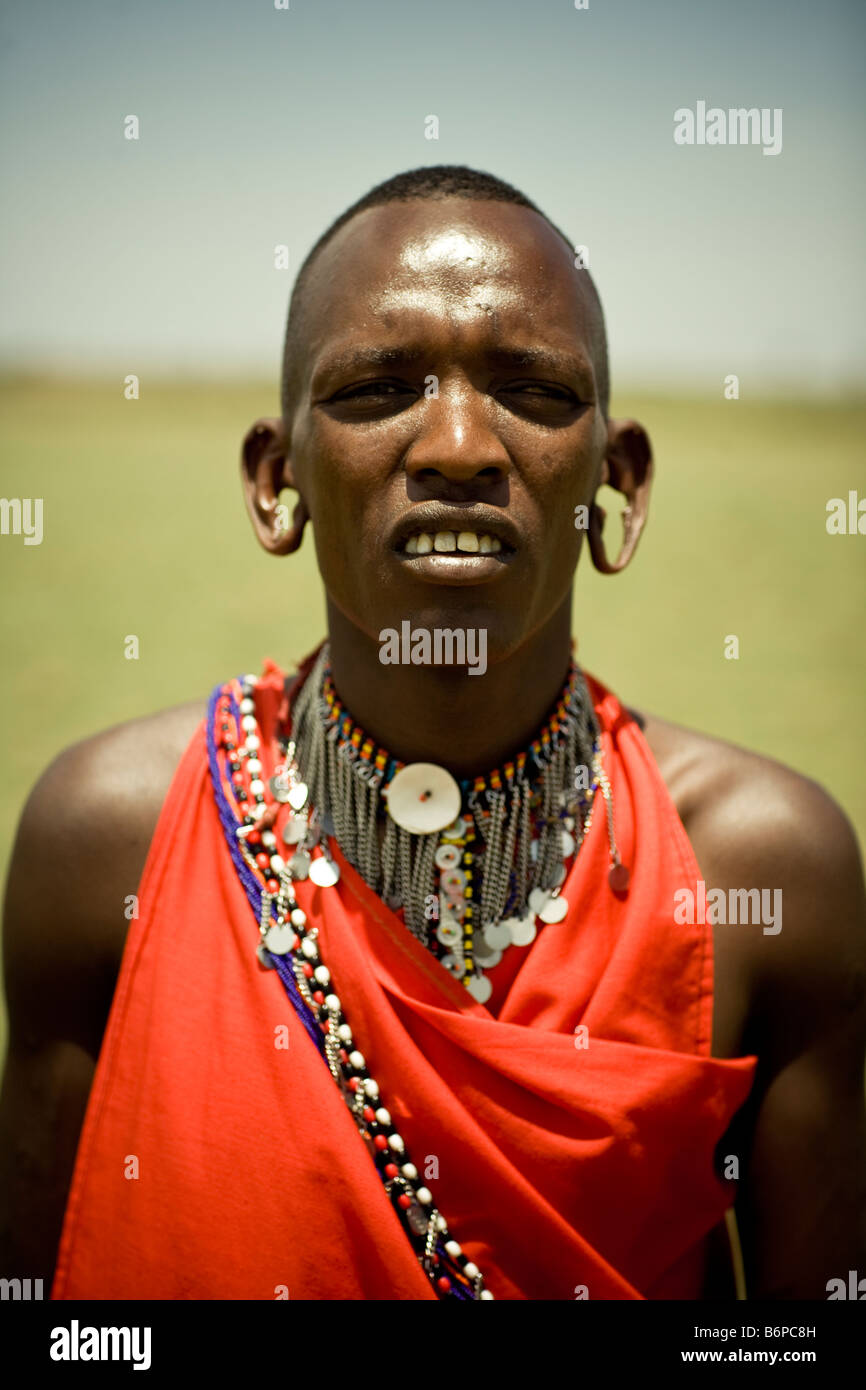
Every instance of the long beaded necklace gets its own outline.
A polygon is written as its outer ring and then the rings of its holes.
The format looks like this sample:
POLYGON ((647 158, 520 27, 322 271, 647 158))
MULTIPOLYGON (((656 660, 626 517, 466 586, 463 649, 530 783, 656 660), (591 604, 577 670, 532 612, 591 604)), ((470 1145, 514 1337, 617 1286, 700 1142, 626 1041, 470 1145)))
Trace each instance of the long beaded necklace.
MULTIPOLYGON (((307 876, 321 888, 334 884, 340 874, 322 835, 335 833, 310 800, 310 785, 302 779, 296 758, 297 742, 282 740, 292 759, 269 780, 275 800, 267 802, 261 757, 262 737, 255 715, 255 676, 247 676, 218 688, 211 697, 207 723, 208 758, 217 809, 236 870, 259 925, 258 962, 276 971, 305 1029, 326 1062, 376 1166, 391 1204, 437 1297, 475 1301, 493 1299, 477 1266, 453 1239, 386 1108, 381 1103, 380 1088, 358 1046, 318 947, 318 928, 311 927, 294 894, 294 878, 307 876), (291 811, 283 831, 284 843, 299 846, 288 864, 279 853, 274 826, 286 802, 291 811), (322 851, 318 858, 311 857, 317 844, 322 851)), ((594 753, 595 777, 605 796, 611 852, 610 885, 620 892, 627 886, 628 872, 620 862, 614 839, 612 801, 598 750, 594 753)), ((325 688, 313 682, 324 675, 325 648, 302 690, 325 688)), ((334 696, 325 700, 334 729, 345 716, 334 696)), ((472 844, 471 828, 464 832, 443 844, 472 844)), ((435 786, 429 796, 421 795, 421 807, 435 798, 435 786)), ((412 770, 398 765, 392 772, 391 786, 398 773, 412 770)), ((442 830, 457 828, 451 820, 442 830)), ((429 771, 420 780, 430 782, 429 771)), ((378 770, 387 772, 387 761, 378 770)))

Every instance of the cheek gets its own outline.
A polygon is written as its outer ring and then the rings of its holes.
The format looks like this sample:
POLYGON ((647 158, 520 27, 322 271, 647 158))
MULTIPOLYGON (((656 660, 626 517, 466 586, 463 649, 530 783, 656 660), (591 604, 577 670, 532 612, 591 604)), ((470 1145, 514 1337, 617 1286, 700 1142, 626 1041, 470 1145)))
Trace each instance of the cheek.
POLYGON ((581 535, 585 534, 589 511, 593 496, 594 465, 591 459, 582 458, 575 462, 573 454, 568 458, 549 456, 542 460, 542 466, 528 482, 530 493, 534 494, 540 525, 542 542, 551 553, 576 555, 581 535))
POLYGON ((348 446, 342 441, 338 452, 335 442, 320 432, 317 438, 311 438, 305 453, 303 480, 299 480, 310 516, 319 568, 325 588, 345 607, 354 605, 376 580, 375 559, 381 544, 375 528, 382 513, 380 471, 367 450, 348 446))

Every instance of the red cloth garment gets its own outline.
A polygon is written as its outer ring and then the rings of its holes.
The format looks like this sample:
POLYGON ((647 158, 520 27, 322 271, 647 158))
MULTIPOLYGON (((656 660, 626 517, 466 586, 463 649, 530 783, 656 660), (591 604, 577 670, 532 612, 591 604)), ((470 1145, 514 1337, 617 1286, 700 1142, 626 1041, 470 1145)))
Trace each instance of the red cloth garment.
MULTIPOLYGON (((673 893, 702 877, 683 827, 640 729, 606 688, 588 677, 614 797, 617 843, 632 880, 625 896, 610 889, 607 826, 600 794, 588 835, 561 890, 570 905, 564 922, 543 926, 529 947, 511 946, 489 976, 495 989, 483 1006, 428 953, 331 844, 343 875, 334 888, 296 883, 297 901, 318 929, 321 955, 382 1098, 457 1240, 498 1299, 573 1300, 583 1285, 591 1299, 700 1298, 707 1239, 733 1201, 733 1189, 714 1175, 714 1149, 753 1084, 757 1058, 713 1059, 710 1054, 713 1002, 712 925, 676 926, 673 893), (578 1047, 577 1025, 586 1025, 587 1047, 578 1047)), ((435 1299, 333 1078, 295 1013, 277 975, 257 963, 258 926, 229 854, 214 801, 202 723, 181 759, 159 818, 140 887, 140 917, 131 924, 79 1145, 52 1291, 54 1299, 435 1299)), ((284 699, 284 673, 267 661, 256 708, 268 744, 284 699)), ((263 749, 264 777, 274 770, 274 747, 263 749)))

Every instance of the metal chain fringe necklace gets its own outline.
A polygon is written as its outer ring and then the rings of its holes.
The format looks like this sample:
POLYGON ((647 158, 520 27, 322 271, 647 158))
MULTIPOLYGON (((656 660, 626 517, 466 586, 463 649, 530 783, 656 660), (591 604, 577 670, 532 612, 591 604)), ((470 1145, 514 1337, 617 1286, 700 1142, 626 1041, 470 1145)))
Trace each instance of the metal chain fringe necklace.
MULTIPOLYGON (((441 766, 427 763, 404 765, 368 738, 342 706, 334 689, 326 643, 293 705, 291 737, 282 738, 286 774, 273 785, 276 797, 288 799, 290 779, 304 781, 309 799, 284 830, 284 838, 297 846, 291 862, 296 879, 313 871, 309 851, 320 842, 327 859, 326 836, 334 835, 345 857, 391 910, 402 913, 407 928, 484 1004, 492 989, 484 972, 494 968, 509 945, 528 946, 541 924, 563 921, 569 906, 560 893, 568 862, 577 852, 590 826, 595 792, 600 787, 607 807, 613 884, 619 892, 628 882, 615 845, 611 791, 602 766, 598 730, 585 680, 573 662, 553 714, 531 746, 487 776, 458 782, 441 766)), ((317 873, 336 881, 338 867, 332 862, 317 873)))

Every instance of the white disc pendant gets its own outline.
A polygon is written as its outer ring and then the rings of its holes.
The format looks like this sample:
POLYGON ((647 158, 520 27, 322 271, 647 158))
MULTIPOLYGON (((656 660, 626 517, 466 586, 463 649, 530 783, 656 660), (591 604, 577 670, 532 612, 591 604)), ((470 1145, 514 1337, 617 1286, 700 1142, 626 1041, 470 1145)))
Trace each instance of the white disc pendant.
POLYGON ((569 907, 568 900, 561 896, 551 897, 538 914, 542 922, 551 924, 561 922, 566 917, 569 907))
POLYGON ((482 935, 481 939, 476 938, 474 948, 474 957, 477 964, 484 970, 492 970, 501 960, 504 953, 500 950, 495 950, 487 945, 482 935))
POLYGON ((307 878, 310 870, 311 856, 304 850, 297 850, 289 862, 289 869, 293 878, 302 881, 307 878))
POLYGON ((275 775, 269 779, 269 786, 273 796, 279 803, 285 803, 289 801, 290 788, 285 776, 275 775))
POLYGON ((393 778, 387 789, 387 803, 388 813, 398 826, 413 834, 428 834, 442 831, 455 820, 460 810, 461 798, 460 788, 454 778, 442 766, 426 763, 415 763, 404 766, 393 778))
POLYGON ((434 856, 434 862, 439 868, 447 870, 455 868, 459 865, 461 856, 461 851, 456 845, 450 844, 442 844, 437 849, 434 856))
POLYGON ((440 960, 440 964, 453 976, 458 977, 462 975, 463 969, 462 960, 460 960, 453 954, 444 955, 440 960))
POLYGON ((288 802, 294 811, 300 811, 306 803, 308 795, 308 789, 306 784, 301 781, 292 786, 288 793, 288 802))
POLYGON ((266 969, 274 969, 275 967, 273 962, 270 958, 264 941, 261 941, 257 948, 257 957, 261 966, 266 969))
POLYGON ((268 931, 264 939, 264 944, 271 953, 278 955, 284 955, 288 953, 295 939, 295 931, 287 924, 274 924, 268 931))
POLYGON ((448 947, 451 947, 461 940, 463 934, 461 925, 452 919, 444 919, 436 929, 436 936, 440 943, 448 947))
POLYGON ((566 829, 561 832, 562 836, 562 855, 563 859, 568 859, 575 853, 576 845, 576 841, 569 831, 566 829))
POLYGON ((492 985, 489 979, 482 975, 480 976, 476 975, 469 980, 466 987, 476 1000, 478 1002, 482 1004, 486 1003, 492 992, 492 985))
POLYGON ((440 885, 442 892, 450 899, 461 898, 464 892, 467 880, 465 875, 460 869, 447 869, 441 874, 440 885))
POLYGON ((295 816, 287 820, 282 832, 282 836, 284 843, 291 845, 298 844, 303 840, 306 834, 308 823, 304 816, 295 816))
POLYGON ((531 912, 539 916, 542 910, 550 899, 550 891, 535 888, 530 892, 528 900, 528 906, 531 912))
POLYGON ((513 944, 520 947, 529 945, 535 938, 538 932, 533 914, 519 919, 511 919, 511 939, 513 944))
POLYGON ((333 860, 323 857, 319 857, 312 860, 309 871, 309 877, 314 884, 324 888, 333 886, 338 882, 340 875, 339 867, 333 860))
POLYGON ((491 949, 498 950, 506 948, 512 941, 511 927, 517 923, 518 919, 510 918, 497 923, 492 923, 485 926, 482 931, 484 941, 491 949))

